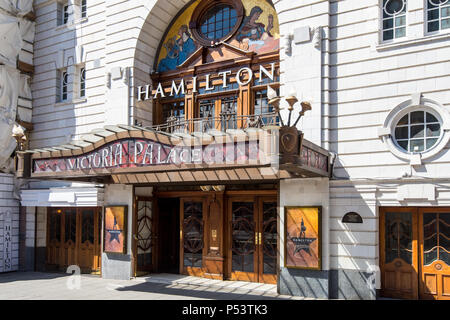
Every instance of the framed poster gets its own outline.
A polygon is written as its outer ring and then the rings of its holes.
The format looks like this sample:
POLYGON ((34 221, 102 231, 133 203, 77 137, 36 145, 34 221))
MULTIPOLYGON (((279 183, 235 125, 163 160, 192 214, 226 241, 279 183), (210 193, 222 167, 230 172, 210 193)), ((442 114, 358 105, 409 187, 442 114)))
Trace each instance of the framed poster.
POLYGON ((127 206, 105 206, 104 225, 104 252, 111 253, 117 253, 126 254, 127 250, 126 236, 127 234, 127 206))
POLYGON ((321 207, 285 207, 285 267, 292 268, 320 270, 321 266, 321 207))

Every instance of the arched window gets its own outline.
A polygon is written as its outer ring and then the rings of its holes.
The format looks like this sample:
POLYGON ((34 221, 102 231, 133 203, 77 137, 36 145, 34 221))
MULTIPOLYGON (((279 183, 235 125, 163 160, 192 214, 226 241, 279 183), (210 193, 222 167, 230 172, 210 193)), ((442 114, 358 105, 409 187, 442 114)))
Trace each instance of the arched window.
MULTIPOLYGON (((277 124, 280 120, 267 96, 267 85, 276 90, 280 87, 280 68, 279 64, 280 32, 277 14, 272 2, 268 0, 202 0, 192 2, 171 22, 162 39, 158 51, 154 69, 152 73, 153 121, 156 126, 178 134, 189 132, 218 134, 219 131, 255 128, 277 124), (244 2, 247 6, 244 11, 244 2)), ((149 98, 150 94, 146 94, 145 99, 149 98)), ((142 97, 143 91, 138 94, 142 97)))
POLYGON ((406 20, 407 4, 407 0, 383 0, 382 13, 382 40, 385 41, 391 40, 406 36, 406 20))
POLYGON ((450 28, 450 0, 427 0, 427 8, 426 6, 427 14, 427 32, 435 32, 441 30, 450 28))

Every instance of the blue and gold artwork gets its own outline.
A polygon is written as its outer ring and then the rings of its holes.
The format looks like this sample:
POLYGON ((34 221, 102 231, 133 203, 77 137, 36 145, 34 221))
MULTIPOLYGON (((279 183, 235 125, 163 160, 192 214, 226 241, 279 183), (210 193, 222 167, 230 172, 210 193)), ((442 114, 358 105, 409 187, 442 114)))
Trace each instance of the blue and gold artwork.
MULTIPOLYGON (((267 0, 242 0, 245 16, 236 32, 228 42, 229 44, 242 50, 255 52, 258 54, 271 52, 279 49, 279 26, 276 12, 271 2, 267 0)), ((157 72, 164 72, 174 70, 196 51, 200 46, 192 36, 192 33, 188 26, 195 9, 202 0, 198 0, 192 2, 176 19, 171 25, 168 30, 158 53, 158 57, 157 72)))
POLYGON ((165 58, 161 59, 158 66, 158 72, 170 71, 176 69, 176 65, 177 66, 181 64, 196 50, 196 46, 190 34, 188 26, 185 24, 179 28, 178 35, 171 38, 164 44, 167 53, 165 58))

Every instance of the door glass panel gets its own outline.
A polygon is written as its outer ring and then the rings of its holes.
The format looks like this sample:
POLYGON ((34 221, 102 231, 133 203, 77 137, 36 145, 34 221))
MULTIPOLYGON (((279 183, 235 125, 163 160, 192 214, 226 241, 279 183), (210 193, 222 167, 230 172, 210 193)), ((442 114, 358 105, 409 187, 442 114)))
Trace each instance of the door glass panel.
POLYGON ((70 241, 74 242, 72 243, 76 243, 76 210, 72 209, 69 209, 65 210, 65 242, 70 241))
POLYGON ((232 205, 232 271, 250 272, 254 272, 255 239, 254 202, 233 202, 232 205))
POLYGON ((385 216, 385 255, 386 263, 392 262, 394 259, 399 258, 410 264, 412 263, 412 215, 409 213, 391 213, 387 212, 385 216))
POLYGON ((152 201, 138 201, 137 216, 138 214, 137 229, 137 242, 138 262, 138 266, 143 266, 151 264, 152 258, 152 218, 153 220, 152 211, 152 201))
POLYGON ((50 225, 49 229, 50 235, 50 241, 56 241, 60 242, 61 240, 61 213, 58 213, 58 210, 54 210, 53 209, 50 215, 50 225))
POLYGON ((184 212, 183 228, 184 240, 183 242, 184 246, 184 267, 202 267, 203 234, 203 214, 202 210, 203 206, 202 202, 185 201, 183 210, 184 212))
POLYGON ((262 233, 263 255, 263 274, 276 274, 277 243, 277 202, 263 202, 263 228, 262 233))
POLYGON ((94 244, 94 212, 91 208, 87 210, 83 210, 81 216, 82 214, 82 226, 81 233, 82 243, 83 243, 89 240, 90 244, 94 244))
POLYGON ((438 259, 437 226, 437 213, 423 213, 423 252, 424 258, 423 256, 424 265, 428 265, 438 259))
POLYGON ((439 216, 439 259, 445 263, 450 266, 450 213, 440 213, 439 216))
POLYGON ((99 247, 101 245, 102 231, 102 215, 101 211, 98 211, 97 217, 98 222, 97 227, 97 235, 99 247))

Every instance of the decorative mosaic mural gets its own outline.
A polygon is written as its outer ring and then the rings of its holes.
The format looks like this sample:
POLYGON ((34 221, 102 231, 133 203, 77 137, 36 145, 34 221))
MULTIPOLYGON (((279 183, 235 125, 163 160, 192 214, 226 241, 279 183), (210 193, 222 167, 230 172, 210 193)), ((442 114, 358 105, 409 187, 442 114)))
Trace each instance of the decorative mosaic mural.
MULTIPOLYGON (((270 0, 242 0, 242 4, 244 8, 244 16, 242 21, 236 32, 226 42, 229 44, 246 51, 252 51, 258 54, 271 52, 279 49, 279 42, 280 36, 278 18, 274 7, 270 0)), ((193 12, 202 0, 198 0, 191 3, 171 24, 160 47, 158 56, 157 71, 162 72, 173 70, 180 65, 201 46, 193 37, 189 25, 193 12)), ((233 29, 233 24, 236 20, 232 10, 225 6, 216 10, 216 17, 200 21, 200 31, 207 35, 210 31, 209 26, 214 25, 211 19, 217 19, 217 13, 222 17, 227 16, 226 22, 228 29, 233 29)), ((220 31, 227 30, 223 21, 220 31)))

